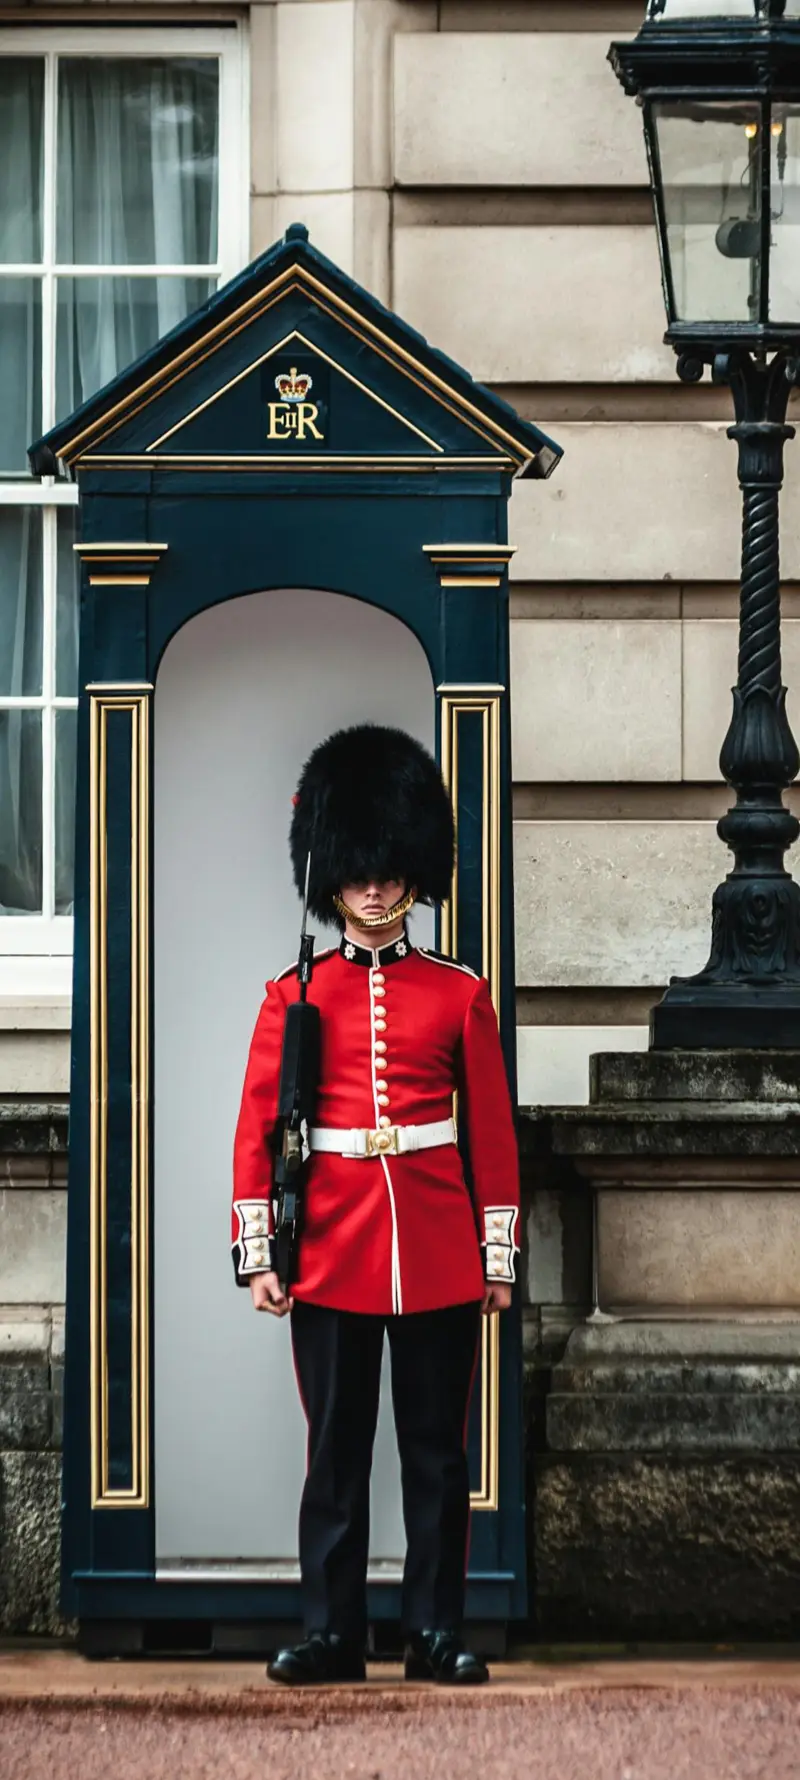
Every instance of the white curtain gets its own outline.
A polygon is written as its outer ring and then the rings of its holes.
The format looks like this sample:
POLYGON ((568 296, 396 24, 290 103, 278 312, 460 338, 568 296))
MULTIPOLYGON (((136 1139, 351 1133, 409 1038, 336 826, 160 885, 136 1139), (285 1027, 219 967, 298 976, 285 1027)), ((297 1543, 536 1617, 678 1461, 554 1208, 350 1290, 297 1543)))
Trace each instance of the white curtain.
MULTIPOLYGON (((213 265, 217 256, 218 154, 218 64, 214 58, 182 59, 65 57, 58 63, 56 254, 60 265, 213 265)), ((2 58, 0 64, 0 343, 3 372, 0 412, 0 478, 26 472, 26 447, 41 429, 41 284, 38 277, 2 276, 2 266, 41 263, 44 58, 2 58)), ((134 278, 124 275, 57 279, 56 412, 62 419, 210 295, 215 279, 180 275, 134 278)), ((0 711, 0 913, 36 913, 42 908, 42 714, 37 711, 0 711)), ((16 698, 42 690, 42 532, 40 511, 3 505, 0 492, 0 693, 16 698)), ((67 913, 71 904, 75 721, 70 713, 56 714, 55 844, 56 910, 67 913)), ((57 621, 57 692, 70 697, 77 692, 76 635, 77 616, 69 530, 59 514, 57 621)))
MULTIPOLYGON (((214 264, 217 246, 218 68, 216 61, 65 58, 59 64, 57 255, 62 265, 214 264)), ((109 277, 58 280, 57 409, 65 415, 137 358, 210 294, 214 280, 173 276, 151 278, 109 277)))
MULTIPOLYGON (((0 58, 0 165, 4 171, 0 187, 0 264, 36 264, 41 258, 42 135, 44 67, 42 59, 0 58)), ((0 278, 0 343, 3 371, 0 411, 0 475, 26 471, 26 447, 40 428, 41 307, 39 278, 0 278)))

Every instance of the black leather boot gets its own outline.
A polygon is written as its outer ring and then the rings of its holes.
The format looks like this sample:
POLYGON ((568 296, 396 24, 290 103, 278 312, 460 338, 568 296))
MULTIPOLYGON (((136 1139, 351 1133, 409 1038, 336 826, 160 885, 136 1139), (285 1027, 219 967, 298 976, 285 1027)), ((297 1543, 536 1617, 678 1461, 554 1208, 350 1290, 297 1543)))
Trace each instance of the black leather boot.
POLYGON ((405 1679, 410 1680, 432 1680, 445 1685, 480 1685, 489 1681, 489 1671, 481 1659, 465 1648, 459 1634, 450 1628, 411 1633, 406 1647, 405 1658, 405 1679))
POLYGON ((356 1642, 347 1640, 334 1633, 314 1632, 304 1641, 295 1646, 280 1650, 267 1665, 267 1675, 271 1680, 291 1686, 322 1684, 334 1682, 364 1682, 366 1678, 363 1646, 356 1642))

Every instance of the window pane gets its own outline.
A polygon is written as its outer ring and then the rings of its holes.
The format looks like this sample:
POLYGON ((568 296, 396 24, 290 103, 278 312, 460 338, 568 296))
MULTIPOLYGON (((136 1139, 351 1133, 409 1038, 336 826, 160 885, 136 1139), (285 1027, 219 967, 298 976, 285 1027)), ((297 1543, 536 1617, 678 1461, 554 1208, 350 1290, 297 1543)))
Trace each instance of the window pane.
POLYGON ((42 523, 40 510, 0 506, 0 695, 11 697, 38 695, 42 690, 42 523))
POLYGON ((56 413, 64 417, 137 358, 211 294, 217 281, 166 276, 155 278, 102 277, 58 280, 57 302, 57 336, 56 413))
POLYGON ((63 58, 59 62, 58 99, 58 260, 74 264, 210 263, 217 260, 218 68, 217 60, 63 58))
POLYGON ((2 346, 2 398, 0 402, 0 473, 28 470, 27 447, 41 431, 41 285, 39 279, 0 278, 0 342, 2 346))
POLYGON ((77 523, 75 510, 62 510, 57 512, 56 655, 56 695, 67 697, 77 696, 78 690, 79 577, 78 560, 73 549, 76 539, 77 523))
POLYGON ((76 770, 77 710, 55 712, 55 912, 60 915, 71 914, 73 910, 74 845, 76 770))
POLYGON ((0 260, 6 263, 38 263, 42 256, 41 213, 42 200, 44 63, 41 58, 32 59, 0 57, 0 164, 4 172, 0 184, 0 260))
POLYGON ((39 711, 1 710, 0 715, 0 915, 40 914, 42 906, 42 757, 41 734, 42 717, 39 711))

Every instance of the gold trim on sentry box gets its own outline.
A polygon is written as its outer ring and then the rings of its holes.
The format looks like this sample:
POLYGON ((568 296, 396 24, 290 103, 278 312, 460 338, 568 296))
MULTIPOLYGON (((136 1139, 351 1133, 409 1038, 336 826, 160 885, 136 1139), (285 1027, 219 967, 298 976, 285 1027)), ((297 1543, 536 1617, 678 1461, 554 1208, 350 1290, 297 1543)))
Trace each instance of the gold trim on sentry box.
POLYGON ((88 578, 90 586, 148 586, 150 582, 150 575, 98 575, 90 574, 88 578))
POLYGON ((131 417, 198 365, 295 288, 313 291, 318 307, 340 321, 353 335, 370 344, 386 361, 428 393, 432 400, 460 419, 499 451, 501 443, 511 448, 512 459, 519 470, 535 456, 524 443, 471 402, 298 264, 294 264, 183 352, 126 395, 107 412, 70 439, 62 447, 60 460, 68 464, 83 442, 91 437, 97 442, 115 430, 124 417, 131 417))
POLYGON ((189 423, 265 362, 288 348, 291 342, 298 341, 310 352, 333 368, 348 381, 439 454, 445 449, 337 361, 308 339, 296 329, 267 350, 168 429, 146 449, 151 454, 183 427, 189 423))
MULTIPOLYGON (((506 689, 500 684, 474 685, 442 684, 436 689, 441 699, 441 770, 457 820, 459 785, 459 719, 480 717, 482 733, 482 951, 481 970, 487 980, 495 1009, 499 1017, 500 999, 500 701, 506 689)), ((483 1319, 481 1342, 481 1477, 478 1489, 470 1494, 472 1509, 495 1511, 499 1503, 499 1316, 495 1313, 483 1319)), ((456 851, 449 902, 442 907, 441 942, 443 953, 456 957, 458 949, 458 855, 456 851)))
POLYGON ((157 544, 142 542, 79 542, 72 547, 87 569, 89 586, 149 586, 153 572, 169 548, 168 544, 157 544), (121 573, 125 567, 129 572, 121 573))
POLYGON ((423 545, 422 549, 435 569, 442 587, 497 587, 502 585, 503 571, 517 547, 504 544, 444 543, 423 545), (489 569, 494 569, 494 574, 485 573, 489 569))
POLYGON ((91 1507, 142 1508, 150 1505, 149 1388, 149 695, 149 684, 95 684, 89 687, 90 697, 90 1400, 91 1507), (107 1282, 109 1027, 114 1007, 109 1008, 108 933, 107 737, 109 723, 121 714, 130 720, 130 888, 131 910, 130 965, 130 1098, 131 1164, 130 1193, 131 1315, 130 1383, 131 1389, 131 1482, 126 1487, 109 1484, 108 1286, 107 1282))
POLYGON ((107 456, 88 453, 81 458, 79 467, 101 468, 112 471, 124 471, 133 468, 160 468, 173 471, 223 471, 230 472, 298 470, 326 473, 342 471, 351 473, 355 470, 375 472, 390 471, 455 471, 482 468, 500 469, 513 467, 510 459, 502 457, 464 457, 356 454, 319 456, 286 454, 249 454, 238 457, 209 454, 123 454, 107 456))

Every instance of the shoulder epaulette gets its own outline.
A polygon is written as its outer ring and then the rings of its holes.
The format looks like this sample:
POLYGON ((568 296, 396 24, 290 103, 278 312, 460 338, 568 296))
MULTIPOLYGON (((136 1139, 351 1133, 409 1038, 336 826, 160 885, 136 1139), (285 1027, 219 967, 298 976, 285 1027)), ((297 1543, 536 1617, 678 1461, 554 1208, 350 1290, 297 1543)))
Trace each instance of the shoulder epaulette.
MULTIPOLYGON (((272 981, 279 982, 296 973, 297 969, 297 960, 295 959, 286 967, 274 975, 272 981)), ((314 955, 314 967, 338 952, 338 946, 334 946, 314 955)))
POLYGON ((417 950, 425 957, 436 963, 443 965, 467 975, 475 980, 480 980, 478 974, 468 966, 460 961, 427 947, 418 947, 417 950))

